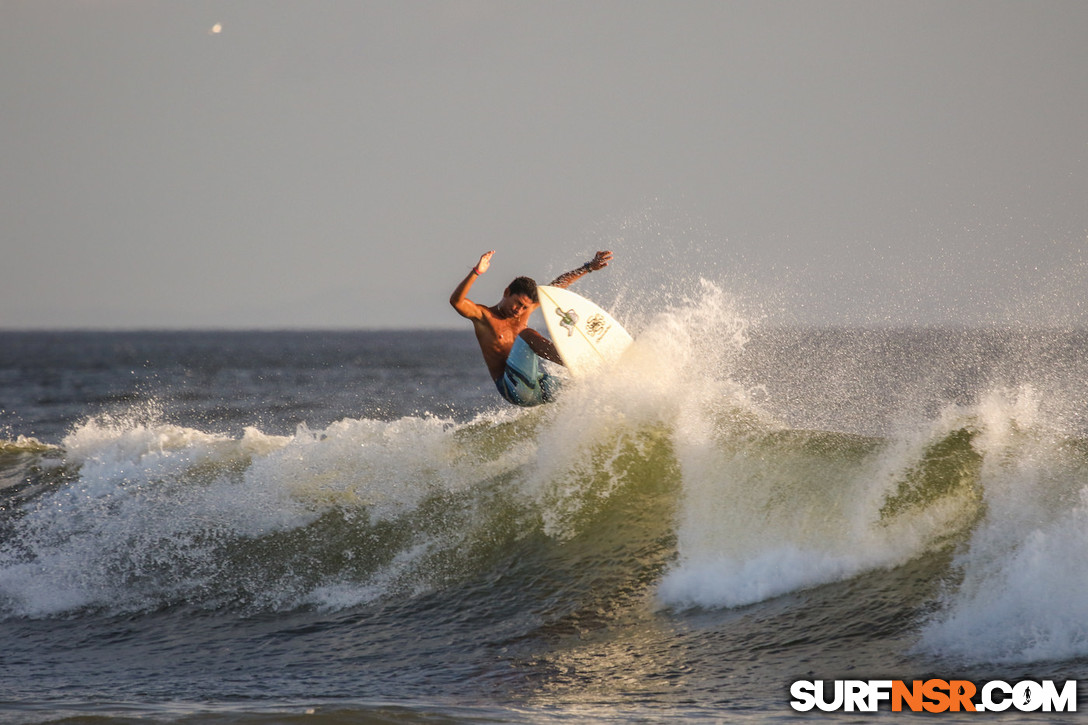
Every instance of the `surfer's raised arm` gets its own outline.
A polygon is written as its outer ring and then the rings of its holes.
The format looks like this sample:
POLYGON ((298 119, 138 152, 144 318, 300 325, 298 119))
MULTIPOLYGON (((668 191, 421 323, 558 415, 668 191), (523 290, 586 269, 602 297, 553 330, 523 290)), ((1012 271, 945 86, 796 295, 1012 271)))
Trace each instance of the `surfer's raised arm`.
POLYGON ((496 252, 492 250, 485 253, 481 256, 478 262, 461 283, 455 289, 450 298, 450 303, 460 315, 470 319, 478 319, 482 316, 481 306, 468 299, 467 294, 476 278, 486 272, 489 267, 491 258, 496 252))
POLYGON ((565 288, 589 272, 598 270, 607 266, 613 255, 611 251, 598 251, 593 259, 576 269, 565 273, 559 276, 551 282, 551 285, 556 287, 565 288))

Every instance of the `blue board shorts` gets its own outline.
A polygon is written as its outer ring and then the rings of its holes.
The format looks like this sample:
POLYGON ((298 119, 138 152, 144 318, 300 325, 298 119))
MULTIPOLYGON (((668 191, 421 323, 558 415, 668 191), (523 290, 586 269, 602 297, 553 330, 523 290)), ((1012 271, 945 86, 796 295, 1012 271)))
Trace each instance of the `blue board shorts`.
POLYGON ((516 405, 530 407, 553 401, 560 385, 558 380, 543 370, 541 360, 521 337, 518 337, 513 346, 507 360, 504 372, 495 382, 500 395, 507 401, 516 405))

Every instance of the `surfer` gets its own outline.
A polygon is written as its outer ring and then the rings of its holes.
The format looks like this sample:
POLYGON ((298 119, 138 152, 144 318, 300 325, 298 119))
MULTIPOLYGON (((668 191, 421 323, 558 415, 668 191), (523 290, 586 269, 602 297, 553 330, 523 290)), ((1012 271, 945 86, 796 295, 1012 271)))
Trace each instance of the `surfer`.
MULTIPOLYGON (((467 298, 468 291, 477 278, 488 270, 494 250, 483 254, 476 265, 451 294, 450 303, 460 315, 472 321, 477 339, 489 372, 503 398, 516 405, 529 406, 552 401, 558 382, 540 368, 539 358, 562 364, 554 344, 539 332, 527 326, 530 315, 539 304, 536 281, 528 277, 516 277, 505 290, 501 300, 493 306, 480 305, 467 298)), ((598 251, 592 260, 577 268, 561 275, 551 282, 552 286, 565 288, 586 274, 606 267, 612 258, 611 251, 598 251)))

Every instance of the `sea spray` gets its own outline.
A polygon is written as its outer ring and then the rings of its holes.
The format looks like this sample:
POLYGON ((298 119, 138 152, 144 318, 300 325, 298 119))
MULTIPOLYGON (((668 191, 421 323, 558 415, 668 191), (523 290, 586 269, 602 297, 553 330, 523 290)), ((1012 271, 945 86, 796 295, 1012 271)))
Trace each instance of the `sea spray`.
POLYGON ((981 478, 985 505, 983 518, 954 562, 963 580, 951 583, 941 601, 942 608, 923 629, 919 650, 972 662, 1023 662, 1081 657, 1088 653, 1088 561, 1083 553, 1088 547, 1088 446, 1050 425, 1052 418, 1043 414, 1036 391, 1030 386, 992 391, 976 408, 980 433, 973 442, 983 459, 981 478))
POLYGON ((587 377, 568 380, 558 402, 541 415, 541 424, 535 433, 536 454, 525 478, 526 490, 539 500, 547 533, 564 538, 578 532, 578 521, 630 482, 645 475, 641 468, 660 453, 668 454, 669 486, 678 483, 671 457, 680 419, 701 396, 729 395, 739 399, 738 406, 745 406, 745 392, 727 378, 732 360, 743 348, 748 323, 733 310, 734 300, 718 287, 703 279, 693 293, 677 306, 658 310, 636 332, 636 339, 619 360, 608 363, 587 377))
POLYGON ((826 535, 842 527, 841 517, 831 515, 843 504, 835 498, 844 492, 833 485, 845 472, 844 460, 810 455, 801 447, 776 438, 783 427, 754 404, 753 393, 735 382, 732 374, 748 340, 748 325, 722 293, 704 281, 699 302, 659 319, 658 330, 668 330, 674 344, 688 354, 679 359, 675 387, 674 444, 683 482, 681 509, 678 522, 678 559, 661 582, 658 594, 667 605, 733 606, 756 601, 819 581, 821 577, 841 577, 845 563, 826 547, 826 535))
POLYGON ((892 568, 942 547, 964 534, 978 517, 978 456, 970 446, 972 430, 956 410, 935 420, 901 424, 887 437, 791 428, 771 414, 779 381, 764 376, 761 386, 742 386, 732 372, 743 359, 745 335, 732 335, 733 347, 718 344, 723 353, 703 355, 704 369, 688 370, 694 379, 682 389, 699 393, 677 396, 684 401, 675 419, 675 449, 683 479, 682 504, 677 524, 678 556, 658 588, 661 601, 670 606, 734 607, 822 584, 848 579, 875 568, 892 568))

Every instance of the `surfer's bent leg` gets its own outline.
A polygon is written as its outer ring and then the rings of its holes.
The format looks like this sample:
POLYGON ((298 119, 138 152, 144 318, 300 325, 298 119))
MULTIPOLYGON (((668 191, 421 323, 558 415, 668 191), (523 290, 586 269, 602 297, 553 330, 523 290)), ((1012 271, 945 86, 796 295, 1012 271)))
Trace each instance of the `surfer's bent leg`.
POLYGON ((554 363, 562 365, 564 364, 553 342, 532 328, 526 328, 519 333, 519 338, 525 342, 536 356, 554 363))
POLYGON ((504 372, 495 382, 500 395, 507 401, 513 404, 526 407, 554 401, 560 382, 542 370, 540 359, 532 350, 524 338, 519 337, 511 351, 504 372))
POLYGON ((543 389, 544 380, 532 381, 522 375, 517 371, 508 367, 500 377, 495 381, 498 391, 504 400, 512 404, 524 407, 532 407, 552 400, 552 396, 543 389))

